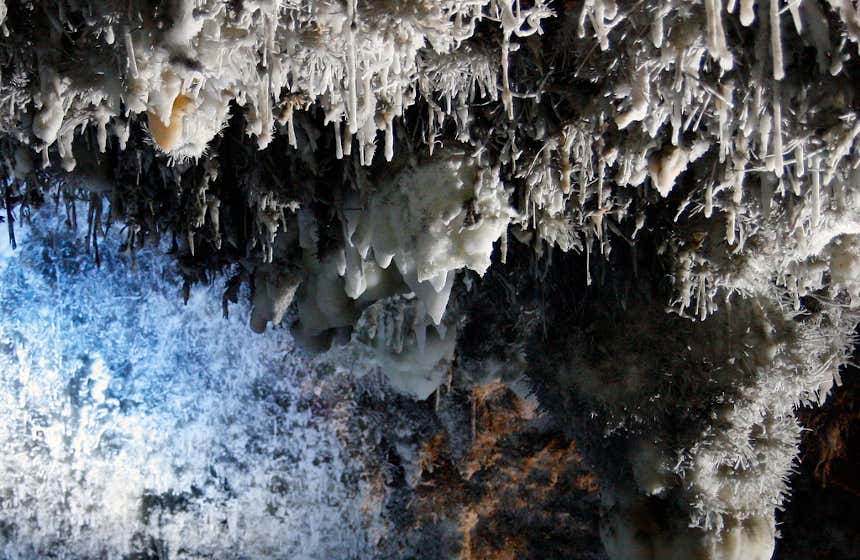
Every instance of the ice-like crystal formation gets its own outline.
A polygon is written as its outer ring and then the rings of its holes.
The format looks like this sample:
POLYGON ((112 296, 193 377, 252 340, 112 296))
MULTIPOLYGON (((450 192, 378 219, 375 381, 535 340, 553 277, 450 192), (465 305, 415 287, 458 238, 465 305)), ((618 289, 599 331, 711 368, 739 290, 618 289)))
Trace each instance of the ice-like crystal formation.
POLYGON ((372 498, 357 484, 357 465, 344 453, 333 424, 312 393, 316 373, 284 329, 257 336, 247 330, 248 304, 231 305, 229 318, 222 317, 221 282, 192 288, 187 304, 183 304, 175 265, 155 250, 137 254, 137 270, 109 242, 100 271, 82 250, 82 243, 62 223, 42 214, 42 225, 14 252, 4 244, 0 272, 0 442, 0 556, 8 559, 123 557, 134 553, 173 558, 326 558, 367 557, 373 541, 374 520, 364 513, 372 498))

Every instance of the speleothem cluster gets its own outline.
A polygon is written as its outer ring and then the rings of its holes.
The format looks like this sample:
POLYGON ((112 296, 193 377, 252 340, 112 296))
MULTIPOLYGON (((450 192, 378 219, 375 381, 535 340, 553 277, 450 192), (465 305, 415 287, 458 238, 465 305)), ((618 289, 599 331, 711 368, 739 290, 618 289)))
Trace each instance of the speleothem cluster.
POLYGON ((345 0, 21 1, 5 3, 0 11, 0 125, 5 219, 10 237, 31 208, 57 200, 76 224, 78 200, 87 204, 87 245, 98 258, 100 236, 121 235, 132 262, 140 246, 168 234, 188 283, 228 270, 227 300, 244 281, 253 285, 251 327, 258 331, 280 323, 295 302, 294 332, 326 362, 364 372, 380 368, 400 391, 424 400, 454 378, 469 386, 499 378, 536 397, 546 412, 587 443, 587 457, 602 476, 603 540, 612 558, 683 558, 689 549, 711 558, 769 558, 775 541, 774 510, 785 498, 799 433, 794 408, 825 399, 851 346, 860 298, 860 236, 857 72, 860 11, 852 0, 345 0))

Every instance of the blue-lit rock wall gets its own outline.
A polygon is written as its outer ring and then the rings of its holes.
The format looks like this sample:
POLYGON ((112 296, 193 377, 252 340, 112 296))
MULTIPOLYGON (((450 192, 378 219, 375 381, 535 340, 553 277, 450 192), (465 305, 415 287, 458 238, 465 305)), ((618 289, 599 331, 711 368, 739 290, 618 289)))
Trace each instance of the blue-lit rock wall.
POLYGON ((372 497, 365 493, 337 435, 331 413, 313 393, 316 375, 285 329, 256 335, 247 329, 249 310, 244 303, 230 306, 229 318, 222 317, 222 282, 192 287, 187 305, 183 303, 177 272, 169 257, 156 250, 138 252, 136 271, 108 240, 100 271, 62 221, 44 215, 39 230, 27 233, 17 252, 4 245, 0 271, 0 558, 117 558, 134 554, 176 558, 339 558, 365 556, 373 528, 372 497))

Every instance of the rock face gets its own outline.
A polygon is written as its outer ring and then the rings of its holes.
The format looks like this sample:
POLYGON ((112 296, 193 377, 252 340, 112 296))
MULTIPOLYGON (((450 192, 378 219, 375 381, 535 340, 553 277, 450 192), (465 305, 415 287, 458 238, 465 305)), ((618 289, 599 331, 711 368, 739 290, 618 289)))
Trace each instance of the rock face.
POLYGON ((367 512, 366 507, 383 499, 359 480, 371 468, 353 456, 331 417, 332 410, 314 389, 316 375, 307 357, 283 331, 252 337, 236 336, 250 315, 247 302, 230 306, 231 318, 223 318, 218 285, 195 287, 183 305, 175 263, 156 249, 140 253, 135 274, 118 252, 116 240, 108 241, 100 270, 83 250, 82 238, 44 212, 39 227, 28 232, 18 252, 0 257, 0 405, 0 443, 6 451, 0 462, 0 557, 13 559, 114 557, 119 558, 323 558, 374 555, 376 536, 385 518, 367 512))
MULTIPOLYGON (((844 386, 837 389, 823 406, 799 411, 798 416, 809 431, 804 432, 801 443, 799 473, 792 478, 792 494, 783 512, 778 513, 782 538, 777 543, 776 558, 817 558, 826 559, 849 558, 855 555, 860 536, 856 523, 848 520, 851 514, 860 511, 860 486, 858 482, 856 466, 860 460, 860 442, 858 438, 858 422, 860 387, 856 366, 851 366, 843 377, 844 386)), ((852 361, 856 364, 857 354, 856 350, 852 361)))
MULTIPOLYGON (((551 478, 543 490, 525 484, 538 501, 572 486, 559 483, 574 467, 573 448, 599 480, 602 542, 612 558, 769 558, 776 544, 775 512, 787 499, 801 433, 797 409, 824 403, 850 354, 860 301, 860 157, 855 76, 859 73, 860 12, 853 2, 829 0, 584 0, 427 0, 417 1, 30 0, 0 3, 0 196, 10 248, 26 222, 33 232, 49 226, 39 208, 59 207, 98 267, 115 242, 135 270, 140 252, 163 246, 173 255, 188 300, 196 283, 222 282, 224 311, 240 296, 250 301, 249 329, 261 333, 284 324, 339 389, 385 393, 399 412, 428 399, 395 437, 396 416, 379 416, 378 433, 406 445, 371 443, 361 455, 389 519, 406 536, 371 539, 381 555, 428 545, 428 535, 456 535, 433 554, 540 556, 538 549, 507 534, 504 546, 490 545, 498 507, 525 515, 504 491, 491 508, 457 437, 466 428, 480 447, 475 419, 438 429, 449 389, 472 396, 509 388, 531 419, 494 433, 499 446, 537 428, 558 432, 545 447, 521 444, 530 460, 489 461, 486 473, 501 484, 527 477, 551 478), (429 501, 445 509, 449 524, 425 525, 404 496, 420 493, 425 457, 449 475, 429 501), (389 451, 398 456, 400 479, 380 474, 389 451), (453 505, 454 488, 472 489, 453 505)), ((820 454, 822 476, 835 472, 844 430, 825 426, 820 454)))

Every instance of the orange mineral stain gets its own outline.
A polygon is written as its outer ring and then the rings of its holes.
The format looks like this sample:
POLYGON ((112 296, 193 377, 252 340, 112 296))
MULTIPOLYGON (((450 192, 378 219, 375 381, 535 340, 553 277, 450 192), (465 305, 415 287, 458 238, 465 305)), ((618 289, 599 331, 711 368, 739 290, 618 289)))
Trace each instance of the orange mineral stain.
POLYGON ((148 125, 151 136, 161 149, 168 152, 173 150, 182 145, 182 137, 184 116, 193 110, 192 100, 187 96, 180 94, 175 99, 172 106, 169 122, 166 126, 158 115, 150 111, 147 114, 148 125))

